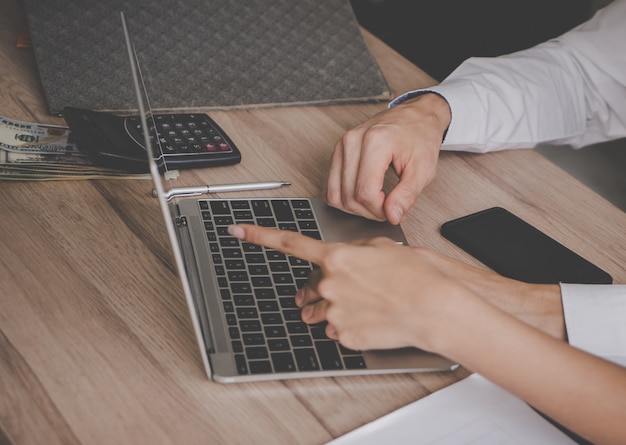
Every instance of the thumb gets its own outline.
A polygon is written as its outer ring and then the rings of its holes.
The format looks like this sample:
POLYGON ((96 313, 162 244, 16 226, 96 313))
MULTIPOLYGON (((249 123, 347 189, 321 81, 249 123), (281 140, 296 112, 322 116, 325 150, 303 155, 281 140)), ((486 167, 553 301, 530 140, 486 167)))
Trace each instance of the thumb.
POLYGON ((418 194, 416 191, 408 189, 400 189, 397 184, 385 201, 384 206, 385 214, 388 221, 392 224, 398 224, 404 221, 406 214, 415 202, 417 199, 418 194))
POLYGON ((406 214, 416 201, 423 188, 423 186, 416 176, 408 171, 405 171, 400 180, 389 193, 384 202, 384 210, 388 221, 393 224, 400 224, 405 218, 406 214))

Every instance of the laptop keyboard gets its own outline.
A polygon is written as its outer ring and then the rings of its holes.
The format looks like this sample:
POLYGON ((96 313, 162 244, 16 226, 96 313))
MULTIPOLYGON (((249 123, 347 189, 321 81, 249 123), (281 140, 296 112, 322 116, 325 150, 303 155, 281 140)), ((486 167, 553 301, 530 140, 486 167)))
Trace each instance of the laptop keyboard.
POLYGON ((322 239, 309 199, 286 199, 198 200, 212 257, 237 368, 239 375, 365 368, 365 362, 360 352, 347 349, 325 335, 325 323, 309 326, 301 320, 300 310, 295 303, 294 296, 297 290, 305 285, 313 265, 307 261, 270 249, 241 241, 227 233, 227 227, 234 223, 246 223, 295 231, 317 239, 322 239))

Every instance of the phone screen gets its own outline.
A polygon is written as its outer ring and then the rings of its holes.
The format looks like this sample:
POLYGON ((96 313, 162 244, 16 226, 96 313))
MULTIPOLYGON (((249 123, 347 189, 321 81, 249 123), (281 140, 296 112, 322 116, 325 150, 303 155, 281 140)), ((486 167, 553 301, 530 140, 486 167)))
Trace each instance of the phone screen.
POLYGON ((444 223, 441 227, 442 235, 498 273, 504 276, 529 283, 553 284, 560 283, 610 284, 613 280, 609 274, 574 252, 505 209, 498 207, 494 207, 444 223))

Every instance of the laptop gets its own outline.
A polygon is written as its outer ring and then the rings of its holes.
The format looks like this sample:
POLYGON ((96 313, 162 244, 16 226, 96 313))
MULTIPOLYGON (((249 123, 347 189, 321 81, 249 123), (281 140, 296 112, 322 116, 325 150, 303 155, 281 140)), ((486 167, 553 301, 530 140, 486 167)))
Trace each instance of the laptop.
POLYGON ((217 199, 213 198, 172 196, 167 178, 168 171, 160 172, 153 153, 160 153, 149 136, 147 120, 152 116, 148 97, 123 13, 121 13, 123 27, 151 175, 154 183, 154 193, 161 208, 206 374, 210 379, 222 383, 333 376, 454 370, 458 366, 446 358, 412 348, 380 351, 352 351, 325 336, 323 323, 309 326, 302 321, 294 299, 296 290, 305 285, 308 274, 314 266, 306 261, 257 245, 241 242, 227 233, 227 227, 233 223, 243 222, 296 231, 326 241, 343 242, 363 237, 386 236, 406 245, 406 238, 399 226, 367 220, 329 207, 319 198, 217 199))

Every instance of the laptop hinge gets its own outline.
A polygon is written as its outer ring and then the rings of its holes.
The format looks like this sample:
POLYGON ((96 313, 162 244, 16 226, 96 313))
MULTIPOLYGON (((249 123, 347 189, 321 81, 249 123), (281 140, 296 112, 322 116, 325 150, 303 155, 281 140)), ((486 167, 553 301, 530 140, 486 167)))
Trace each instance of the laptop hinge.
POLYGON ((176 215, 173 219, 178 236, 177 236, 185 266, 186 277, 191 291, 203 336, 207 353, 211 354, 214 350, 210 325, 207 314, 207 309, 202 294, 200 281, 194 259, 191 253, 193 249, 189 233, 189 229, 187 217, 182 215, 176 215))
POLYGON ((187 220, 185 216, 177 216, 175 219, 175 223, 178 229, 182 228, 187 227, 187 220))

